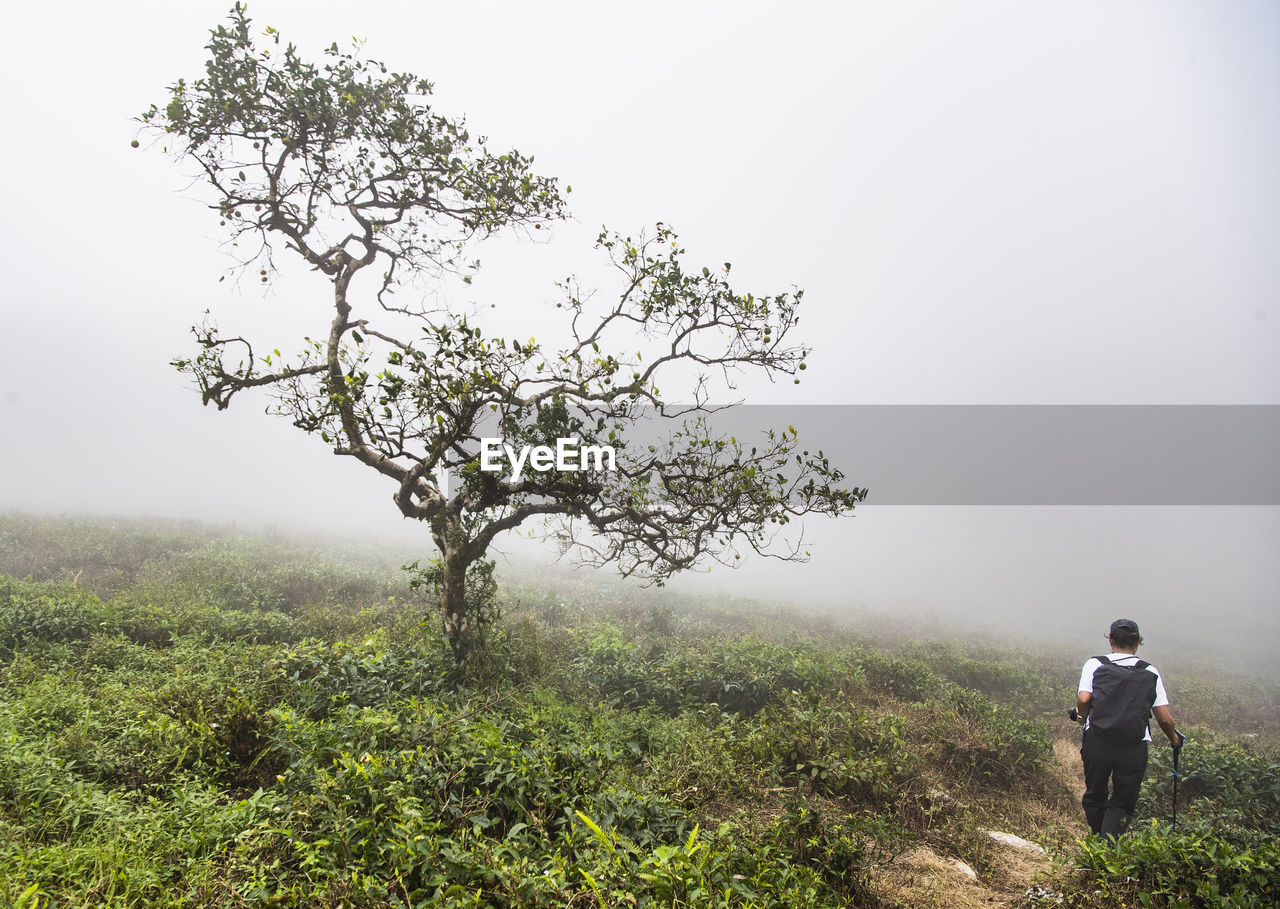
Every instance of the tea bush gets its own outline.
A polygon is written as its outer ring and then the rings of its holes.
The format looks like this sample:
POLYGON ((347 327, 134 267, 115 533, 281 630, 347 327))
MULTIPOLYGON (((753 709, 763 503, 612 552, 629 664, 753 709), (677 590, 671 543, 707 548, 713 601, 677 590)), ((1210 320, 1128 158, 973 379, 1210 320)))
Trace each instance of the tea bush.
POLYGON ((1091 905, 1103 906, 1134 905, 1165 907, 1205 907, 1209 909, 1249 909, 1275 906, 1280 898, 1280 847, 1274 838, 1263 839, 1246 848, 1235 846, 1216 836, 1204 833, 1173 832, 1156 822, 1131 830, 1112 844, 1092 837, 1082 843, 1079 862, 1090 876, 1081 889, 1092 897, 1091 905))
POLYGON ((1043 723, 1027 719, 1016 709, 999 704, 979 692, 948 684, 929 703, 935 710, 940 722, 934 728, 934 741, 941 748, 943 760, 955 771, 964 776, 976 776, 991 784, 1008 786, 1040 769, 1051 753, 1052 741, 1043 723))
MULTIPOLYGON (((470 675, 455 673, 432 606, 409 595, 394 562, 366 568, 296 544, 257 543, 225 533, 72 523, 65 542, 47 522, 0 521, 0 563, 76 584, 0 579, 0 905, 53 906, 730 906, 734 907, 893 906, 879 875, 911 847, 965 857, 987 880, 998 874, 983 827, 1040 817, 1068 797, 1050 767, 1050 731, 1038 712, 1061 695, 1033 669, 1053 661, 952 641, 869 646, 866 636, 826 619, 808 626, 776 606, 701 602, 570 579, 554 588, 512 585, 499 593, 503 616, 470 675)), ((1182 759, 1178 833, 1142 824, 1113 848, 1088 840, 1060 886, 1063 901, 1075 905, 1273 905, 1278 780, 1273 752, 1196 732, 1182 759)), ((1164 823, 1170 799, 1167 749, 1155 748, 1140 810, 1164 823)))
POLYGON ((921 701, 938 690, 943 682, 942 678, 923 661, 911 658, 896 657, 876 650, 861 649, 856 652, 857 663, 869 687, 905 701, 921 701))
POLYGON ((929 666, 931 670, 957 686, 976 691, 1010 706, 1039 707, 1056 689, 1052 682, 1057 676, 1047 670, 1041 662, 1030 661, 1020 653, 1010 656, 988 648, 979 659, 952 643, 940 641, 913 642, 905 651, 905 655, 929 666))
MULTIPOLYGON (((1280 837, 1280 755, 1271 750, 1218 741, 1208 734, 1196 734, 1183 748, 1179 762, 1179 826, 1189 832, 1210 832, 1239 844, 1251 843, 1260 836, 1280 837)), ((1152 748, 1147 776, 1142 786, 1139 810, 1144 816, 1172 820, 1173 777, 1171 751, 1164 748, 1152 748)))
POLYGON ((442 689, 452 667, 441 647, 410 641, 391 646, 385 633, 376 633, 358 643, 339 641, 330 643, 309 638, 276 653, 270 668, 289 684, 289 699, 310 715, 322 716, 332 709, 345 705, 372 706, 392 698, 425 695, 442 689))
POLYGON ((7 656, 22 647, 38 642, 56 642, 79 641, 111 625, 110 610, 97 597, 77 589, 23 582, 8 578, 0 578, 0 657, 7 656))
POLYGON ((753 732, 752 743, 757 758, 775 771, 779 779, 808 783, 817 791, 846 798, 852 805, 891 802, 916 780, 922 761, 906 742, 904 718, 892 715, 875 716, 793 696, 787 705, 770 709, 753 732))

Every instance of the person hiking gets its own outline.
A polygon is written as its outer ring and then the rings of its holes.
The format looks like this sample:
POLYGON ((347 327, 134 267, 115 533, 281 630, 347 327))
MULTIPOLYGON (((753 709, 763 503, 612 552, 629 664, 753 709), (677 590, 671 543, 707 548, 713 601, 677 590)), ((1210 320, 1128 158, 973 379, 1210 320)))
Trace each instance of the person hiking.
POLYGON ((1137 624, 1131 619, 1118 619, 1111 624, 1108 636, 1112 653, 1088 659, 1082 669, 1075 708, 1077 721, 1085 726, 1081 749, 1086 789, 1081 802, 1091 831, 1112 840, 1124 832, 1134 811, 1148 760, 1148 746, 1151 741, 1149 718, 1153 715, 1175 750, 1180 749, 1185 738, 1175 727, 1163 681, 1156 668, 1135 656, 1142 639, 1137 624))

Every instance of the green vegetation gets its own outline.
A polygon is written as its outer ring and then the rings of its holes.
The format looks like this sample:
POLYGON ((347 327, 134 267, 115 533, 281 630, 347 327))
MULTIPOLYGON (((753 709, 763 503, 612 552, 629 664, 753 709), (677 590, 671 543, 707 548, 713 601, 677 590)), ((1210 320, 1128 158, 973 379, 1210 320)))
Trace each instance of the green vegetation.
POLYGON ((1177 833, 1171 832, 1168 751, 1156 746, 1137 828, 1112 848, 1081 836, 1073 773, 1056 765, 1053 736, 1072 733, 1058 718, 1071 686, 1074 658, 976 641, 891 641, 872 627, 849 628, 749 605, 700 604, 643 591, 617 595, 605 587, 502 584, 489 646, 468 685, 457 686, 439 612, 385 562, 336 557, 305 546, 176 526, 161 529, 12 517, 0 519, 0 670, 0 903, 21 906, 916 906, 892 881, 922 851, 967 863, 1008 906, 1060 898, 1073 905, 1263 906, 1276 901, 1280 766, 1270 745, 1196 729, 1183 758, 1177 833), (1062 863, 1056 871, 1043 861, 1036 885, 1012 872, 985 829, 1009 830, 1044 843, 1062 863))
POLYGON ((1181 806, 1190 801, 1191 812, 1180 806, 1177 832, 1171 834, 1173 796, 1171 760, 1167 751, 1155 752, 1138 810, 1151 824, 1129 834, 1113 847, 1096 841, 1085 844, 1081 865, 1092 874, 1092 887, 1104 897, 1103 906, 1126 902, 1144 905, 1236 907, 1272 907, 1280 900, 1280 765, 1276 752, 1222 742, 1210 735, 1189 745, 1181 757, 1181 806))

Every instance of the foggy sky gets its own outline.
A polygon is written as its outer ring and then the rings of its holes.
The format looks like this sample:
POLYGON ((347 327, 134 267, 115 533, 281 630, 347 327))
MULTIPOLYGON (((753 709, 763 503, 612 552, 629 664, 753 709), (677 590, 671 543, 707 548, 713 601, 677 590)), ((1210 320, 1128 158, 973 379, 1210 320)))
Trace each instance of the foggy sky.
MULTIPOLYGON (((733 262, 735 285, 759 293, 806 289, 800 335, 815 348, 802 386, 744 383, 740 396, 770 404, 1279 404, 1280 393, 1280 6, 1261 2, 1047 6, 1024 4, 751 4, 251 3, 250 14, 314 56, 332 41, 364 36, 368 55, 434 80, 437 109, 461 115, 497 149, 515 146, 572 188, 573 220, 545 244, 494 242, 466 303, 489 304, 510 335, 541 332, 556 279, 600 267, 590 244, 601 224, 629 233, 660 220, 678 229, 692 264, 733 262)), ((3 324, 0 328, 0 509, 155 515, 323 529, 362 538, 426 539, 399 517, 383 479, 333 455, 246 396, 224 414, 204 408, 167 361, 192 350, 188 328, 208 307, 227 328, 247 321, 292 342, 327 301, 315 275, 289 267, 267 292, 218 280, 230 263, 197 191, 158 149, 130 150, 138 115, 176 79, 200 74, 208 30, 226 16, 228 1, 21 7, 10 13, 12 45, 2 62, 6 86, 3 324)), ((928 612, 1073 639, 1131 613, 1150 639, 1193 641, 1205 613, 1280 632, 1277 508, 876 508, 874 482, 851 465, 850 480, 873 488, 869 504, 840 526, 815 521, 810 565, 751 564, 738 580, 761 595, 928 612)))

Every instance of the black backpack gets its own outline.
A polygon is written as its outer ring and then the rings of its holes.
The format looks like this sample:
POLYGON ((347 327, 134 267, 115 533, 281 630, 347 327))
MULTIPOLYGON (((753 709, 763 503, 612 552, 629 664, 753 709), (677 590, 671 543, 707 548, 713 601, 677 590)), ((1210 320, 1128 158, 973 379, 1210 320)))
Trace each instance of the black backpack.
POLYGON ((1129 665, 1112 662, 1107 656, 1097 656, 1100 663, 1093 676, 1093 689, 1088 729, 1112 740, 1136 743, 1144 740, 1148 732, 1152 706, 1156 697, 1157 674, 1148 670, 1149 664, 1141 659, 1129 665))

